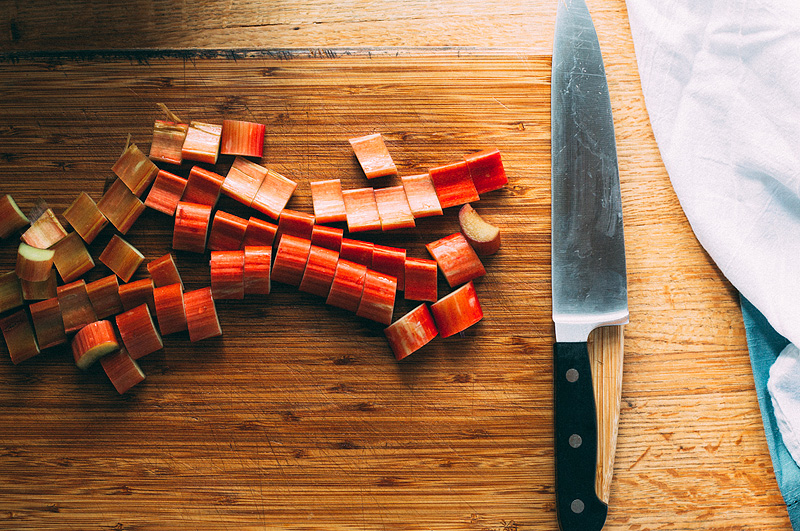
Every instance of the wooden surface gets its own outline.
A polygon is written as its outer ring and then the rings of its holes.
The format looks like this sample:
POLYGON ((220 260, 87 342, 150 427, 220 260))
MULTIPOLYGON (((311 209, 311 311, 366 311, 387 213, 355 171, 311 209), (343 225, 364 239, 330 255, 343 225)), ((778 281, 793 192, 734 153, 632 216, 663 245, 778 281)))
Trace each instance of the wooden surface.
MULTIPOLYGON (((501 253, 486 262, 488 275, 478 283, 487 317, 463 337, 443 340, 399 365, 392 360, 379 327, 282 285, 266 299, 219 304, 224 337, 193 346, 182 336, 167 336, 165 350, 141 360, 149 379, 131 395, 119 399, 98 369, 82 375, 60 349, 19 366, 0 364, 0 529, 555 529, 552 457, 551 324, 549 313, 549 58, 556 2, 377 2, 188 3, 168 7, 143 1, 115 7, 86 0, 61 7, 38 1, 0 4, 0 49, 34 56, 0 64, 0 191, 13 194, 26 211, 42 196, 60 213, 81 189, 99 199, 127 135, 146 147, 156 102, 163 101, 188 118, 262 118, 268 125, 266 164, 303 182, 291 206, 309 209, 308 179, 335 176, 354 186, 363 184, 343 141, 357 132, 383 131, 403 173, 417 171, 488 144, 502 148, 512 182, 475 206, 506 235, 501 253), (82 54, 53 59, 52 50, 135 48, 304 48, 314 53, 228 59, 82 54), (433 51, 377 49, 397 45, 438 47, 433 51), (452 45, 496 47, 491 50, 440 49, 452 45), (372 53, 343 54, 351 46, 368 46, 372 53)), ((607 529, 789 529, 789 523, 772 471, 754 391, 737 296, 696 241, 670 185, 648 123, 623 1, 589 1, 605 57, 617 133, 627 246, 631 323, 625 329, 625 360, 618 444, 607 529)), ((169 250, 170 223, 165 217, 148 210, 129 236, 151 258, 169 250)), ((423 243, 455 228, 453 212, 381 241, 408 244, 413 255, 424 256, 423 243)), ((203 259, 178 253, 178 263, 190 287, 208 282, 203 259)), ((13 245, 0 245, 0 269, 13 267, 13 245)), ((91 248, 95 258, 112 232, 108 229, 91 248)))

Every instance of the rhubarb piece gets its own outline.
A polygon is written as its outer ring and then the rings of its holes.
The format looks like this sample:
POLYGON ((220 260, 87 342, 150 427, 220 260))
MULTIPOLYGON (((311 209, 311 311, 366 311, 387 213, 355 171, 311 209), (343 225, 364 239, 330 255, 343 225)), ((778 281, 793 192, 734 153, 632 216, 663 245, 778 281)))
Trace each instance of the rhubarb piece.
POLYGON ((189 174, 186 187, 181 198, 182 202, 192 203, 206 205, 213 207, 217 204, 225 178, 217 173, 207 170, 199 166, 193 166, 189 174))
POLYGON ((271 268, 272 246, 246 246, 244 249, 244 291, 245 295, 269 295, 271 288, 271 268))
POLYGON ((183 250, 198 253, 202 253, 205 251, 211 216, 212 206, 191 203, 179 202, 176 209, 172 248, 176 250, 183 250))
POLYGON ((466 155, 464 159, 466 163, 472 180, 475 186, 477 193, 480 194, 502 188, 508 181, 504 168, 499 150, 495 149, 489 149, 466 155))
POLYGON ((438 330, 427 306, 424 302, 383 330, 397 361, 404 359, 424 346, 437 336, 438 330))
POLYGON ((138 250, 125 240, 119 236, 115 234, 100 255, 99 260, 120 277, 123 281, 128 282, 133 275, 144 260, 144 256, 138 250))
POLYGON ((297 183, 272 170, 269 169, 251 205, 254 209, 275 219, 279 217, 281 212, 286 206, 289 200, 297 187, 297 183))
POLYGON ((47 208, 21 236, 22 240, 28 245, 40 249, 48 249, 65 237, 67 236, 67 232, 57 218, 51 208, 47 208))
POLYGON ((485 275, 485 269, 479 258, 466 239, 461 233, 456 233, 426 245, 427 250, 436 261, 451 288, 455 287, 479 277, 485 275))
POLYGON ((81 370, 85 370, 99 359, 119 349, 119 344, 112 323, 106 320, 100 320, 88 324, 79 330, 74 337, 71 344, 74 358, 76 364, 81 370))
POLYGON ((315 219, 314 215, 288 209, 283 209, 279 215, 276 239, 279 242, 282 235, 287 234, 310 240, 312 235, 315 219))
POLYGON ((353 312, 357 311, 361 298, 368 268, 364 265, 339 258, 332 283, 326 301, 327 304, 353 312))
POLYGON ((155 311, 161 336, 188 330, 185 309, 183 288, 181 284, 176 283, 169 285, 155 288, 154 293, 155 311))
POLYGON ((430 309, 442 339, 463 331, 483 318, 483 313, 472 282, 469 282, 432 304, 430 309))
POLYGON ((0 329, 6 342, 12 363, 16 365, 40 353, 40 349, 35 337, 34 332, 27 314, 24 309, 18 311, 1 319, 0 320, 0 329))
POLYGON ((233 251, 212 251, 210 259, 210 272, 212 296, 215 300, 226 299, 244 299, 244 251, 238 250, 233 251))
POLYGON ((253 217, 250 217, 247 226, 242 243, 242 247, 255 246, 272 246, 277 232, 278 226, 270 222, 253 217))
POLYGON ((59 302, 57 297, 53 297, 48 299, 30 304, 29 308, 39 347, 42 350, 65 343, 68 341, 64 326, 59 302))
POLYGON ((0 274, 0 314, 23 305, 24 303, 20 280, 15 271, 0 274))
POLYGON ((459 221, 461 232, 468 242, 479 256, 487 256, 496 253, 500 246, 501 242, 500 232, 499 228, 488 223, 478 214, 470 204, 464 204, 459 212, 459 221))
POLYGON ((340 258, 364 265, 368 267, 372 267, 373 255, 375 244, 371 242, 343 238, 340 247, 340 258))
POLYGON ((16 274, 20 279, 35 282, 45 281, 49 277, 52 270, 55 251, 46 249, 41 249, 29 246, 25 243, 20 243, 18 250, 16 264, 16 274))
POLYGON ((90 244, 108 223, 108 219, 99 209, 97 205, 91 197, 82 191, 64 213, 64 217, 67 221, 86 243, 90 244))
POLYGON ((47 280, 34 282, 20 279, 20 284, 22 291, 24 301, 37 300, 45 300, 56 296, 57 282, 56 273, 55 269, 51 269, 47 280))
POLYGON ((116 324, 124 346, 133 359, 138 359, 163 348, 163 341, 156 327, 147 304, 143 304, 116 316, 116 324))
POLYGON ((188 329, 189 333, 190 341, 194 342, 213 337, 222 335, 222 331, 220 326, 210 286, 196 290, 184 293, 184 296, 188 329))
POLYGON ((346 214, 340 179, 311 182, 310 185, 314 213, 318 223, 324 223, 341 222, 346 221, 346 214))
POLYGON ((479 200, 478 194, 469 172, 466 162, 464 160, 429 169, 429 175, 433 183, 440 204, 442 208, 446 208, 472 202, 479 200))
POLYGON ((178 203, 181 199, 186 188, 188 180, 184 178, 164 170, 159 170, 152 187, 145 201, 145 206, 166 214, 173 216, 178 203))
POLYGON ((121 396, 133 387, 145 379, 145 375, 136 361, 128 353, 123 347, 101 358, 100 361, 104 371, 114 387, 121 396))
POLYGON ((93 308, 98 319, 103 319, 120 313, 124 311, 119 292, 120 285, 116 274, 112 274, 92 282, 86 284, 87 293, 93 308))
POLYGON ((415 175, 400 177, 412 215, 416 218, 428 217, 443 214, 441 206, 432 181, 428 173, 415 175))
POLYGON ((188 129, 188 124, 161 120, 155 120, 149 155, 152 160, 176 165, 180 165, 183 160, 182 153, 182 149, 188 129))
POLYGON ((184 141, 181 152, 183 159, 197 161, 212 164, 216 164, 218 157, 222 131, 222 126, 208 123, 193 121, 189 126, 184 141))
POLYGON ((369 269, 368 269, 365 276, 363 291, 358 307, 356 311, 356 315, 387 325, 391 324, 391 321, 397 289, 397 281, 394 277, 369 269))
POLYGON ((331 287, 339 258, 339 253, 333 250, 311 244, 309 256, 301 282, 299 286, 299 290, 305 292, 314 294, 327 299, 331 287))
POLYGON ((213 251, 220 251, 237 250, 241 248, 244 237, 249 221, 229 213, 221 211, 217 211, 214 215, 208 241, 208 248, 213 251))
POLYGON ((171 253, 168 253, 152 261, 147 264, 147 268, 150 275, 156 288, 170 285, 176 283, 180 284, 183 290, 183 282, 176 265, 174 258, 171 253))
POLYGON ((372 256, 371 268, 378 272, 386 274, 395 278, 397 282, 397 290, 404 290, 406 250, 404 249, 375 244, 373 249, 372 256))
POLYGON ((264 124, 232 120, 223 120, 221 141, 220 148, 220 154, 229 155, 237 155, 255 157, 261 157, 263 154, 263 149, 265 128, 264 124))
POLYGON ((4 239, 21 230, 29 225, 30 221, 19 208, 11 195, 7 194, 0 198, 0 239, 4 239))
POLYGON ((374 189, 375 198, 380 218, 381 228, 384 231, 405 228, 411 228, 415 227, 414 217, 407 200, 404 187, 401 185, 374 189))
POLYGON ((368 179, 385 176, 397 175, 397 169, 380 133, 354 138, 349 140, 358 161, 368 179))
POLYGON ((405 261, 404 276, 404 295, 407 300, 427 301, 434 302, 438 299, 437 290, 437 279, 438 267, 436 261, 428 259, 420 258, 407 257, 405 261))
POLYGON ((358 189, 352 189, 343 191, 343 197, 345 205, 348 230, 350 232, 355 232, 373 230, 379 230, 381 227, 380 217, 375 199, 373 188, 362 188, 358 189))
POLYGON ((271 275, 272 280, 296 286, 300 285, 309 255, 311 244, 310 240, 294 236, 290 234, 285 234, 280 240, 276 252, 271 275))
POLYGON ((54 252, 53 262, 59 274, 64 282, 70 282, 78 278, 93 268, 95 263, 87 249, 83 240, 77 232, 73 232, 59 242, 52 248, 54 252))
POLYGON ((339 252, 340 251, 343 238, 343 229, 336 227, 331 227, 315 224, 312 230, 311 240, 312 244, 339 252))
POLYGON ((145 205, 139 199, 120 179, 117 179, 108 189, 97 204, 98 209, 112 224, 121 234, 126 234, 145 209, 145 205))
POLYGON ((131 143, 111 168, 113 172, 130 190, 135 196, 140 197, 142 194, 153 181, 158 173, 158 168, 135 144, 131 143))
POLYGON ((249 207, 255 198, 268 171, 267 168, 241 157, 237 156, 234 161, 222 185, 222 193, 249 207))
POLYGON ((152 278, 145 278, 119 286, 119 297, 122 303, 123 311, 127 311, 146 303, 152 315, 155 314, 154 289, 154 284, 152 278))
POLYGON ((68 284, 57 287, 57 297, 63 321, 65 333, 70 334, 76 332, 85 326, 93 322, 99 320, 89 299, 85 281, 81 279, 68 284))

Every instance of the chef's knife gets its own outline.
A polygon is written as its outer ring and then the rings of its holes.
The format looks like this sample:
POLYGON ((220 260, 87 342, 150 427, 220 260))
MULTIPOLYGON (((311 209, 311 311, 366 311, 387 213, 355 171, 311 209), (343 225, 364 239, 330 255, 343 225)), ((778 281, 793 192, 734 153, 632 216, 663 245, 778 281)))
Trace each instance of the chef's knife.
POLYGON ((554 349, 554 424, 557 513, 560 528, 565 531, 591 531, 603 528, 607 512, 607 498, 602 500, 594 485, 598 464, 598 422, 587 341, 591 332, 598 327, 628 323, 627 289, 621 202, 614 129, 605 71, 596 33, 585 0, 558 0, 551 81, 552 165, 552 272, 553 316, 556 338, 554 349))

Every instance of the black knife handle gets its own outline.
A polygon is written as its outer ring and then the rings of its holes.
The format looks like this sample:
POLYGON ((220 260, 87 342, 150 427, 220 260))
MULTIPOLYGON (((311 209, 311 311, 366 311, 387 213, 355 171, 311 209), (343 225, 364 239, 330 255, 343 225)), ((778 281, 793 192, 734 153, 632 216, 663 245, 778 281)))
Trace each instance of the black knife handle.
POLYGON ((555 343, 554 350, 554 394, 555 480, 556 504, 559 527, 562 531, 594 531, 602 529, 606 518, 608 506, 597 497, 595 490, 595 481, 597 453, 597 421, 590 362, 586 342, 555 343))

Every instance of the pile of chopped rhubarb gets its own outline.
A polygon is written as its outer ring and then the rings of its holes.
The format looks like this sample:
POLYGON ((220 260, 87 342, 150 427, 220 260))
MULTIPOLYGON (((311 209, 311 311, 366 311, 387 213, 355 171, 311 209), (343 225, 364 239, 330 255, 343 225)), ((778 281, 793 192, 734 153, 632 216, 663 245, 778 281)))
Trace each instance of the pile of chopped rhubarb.
POLYGON ((130 141, 110 168, 116 179, 99 199, 82 192, 60 216, 46 205, 39 205, 26 216, 10 195, 0 196, 0 240, 19 238, 15 270, 0 273, 0 328, 13 364, 21 363, 47 349, 70 347, 78 369, 85 370, 97 361, 120 395, 146 379, 137 360, 164 347, 162 336, 184 332, 192 342, 223 335, 214 301, 269 296, 273 280, 319 297, 322 302, 384 325, 387 342, 397 360, 402 360, 434 340, 460 334, 484 317, 474 281, 487 273, 480 257, 499 251, 501 230, 485 221, 472 206, 482 195, 503 188, 508 180, 497 148, 471 153, 420 174, 401 175, 380 132, 346 140, 369 183, 391 183, 343 190, 341 179, 309 181, 313 213, 286 208, 299 183, 262 164, 266 126, 262 124, 224 119, 221 124, 202 121, 184 122, 163 106, 170 119, 155 119, 149 155, 130 141), (147 207, 171 218, 173 250, 208 255, 210 285, 186 292, 174 253, 148 258, 125 239, 147 207), (440 216, 450 207, 459 207, 459 231, 426 244, 427 256, 411 256, 406 249, 360 240, 353 233, 414 228, 418 218, 440 216), (217 208, 222 194, 252 210, 244 218, 217 208), (96 262, 87 248, 102 231, 114 231, 96 262), (399 297, 420 303, 412 310, 396 319, 394 312, 399 297), (87 283, 85 274, 97 266, 108 268, 101 278, 87 283), (445 294, 437 293, 440 273, 452 290, 445 294), (131 281, 144 263, 148 276, 131 281))

